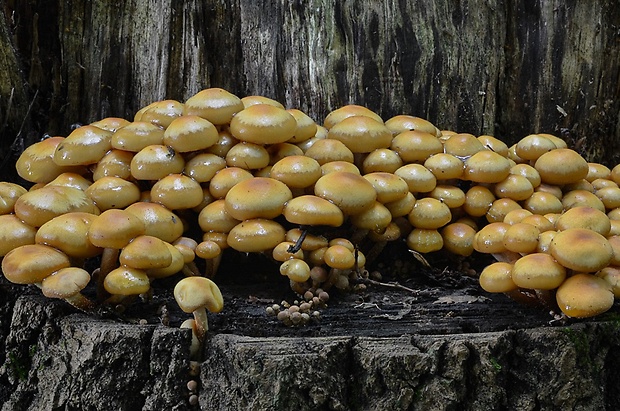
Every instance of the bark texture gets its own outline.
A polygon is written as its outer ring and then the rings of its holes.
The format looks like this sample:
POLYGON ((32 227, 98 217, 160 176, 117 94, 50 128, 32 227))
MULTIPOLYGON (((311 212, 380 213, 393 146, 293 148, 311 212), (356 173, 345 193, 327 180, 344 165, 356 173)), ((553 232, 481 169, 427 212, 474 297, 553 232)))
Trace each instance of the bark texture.
MULTIPOLYGON (((47 133, 66 135, 72 122, 88 123, 110 115, 131 118, 137 109, 153 101, 169 98, 182 101, 204 87, 223 87, 241 96, 257 94, 275 98, 289 107, 301 108, 320 123, 330 110, 349 103, 366 105, 386 118, 403 113, 426 117, 439 127, 477 134, 492 134, 511 143, 533 132, 551 132, 565 137, 588 158, 615 164, 619 159, 616 153, 620 143, 620 10, 614 0, 513 2, 498 0, 390 2, 350 1, 196 1, 77 0, 44 2, 8 0, 5 8, 4 31, 12 34, 10 43, 4 33, 2 69, 11 73, 10 82, 20 103, 11 113, 12 124, 20 124, 28 113, 27 101, 32 100, 34 114, 28 126, 35 136, 47 133)), ((18 125, 5 129, 3 144, 14 138, 18 125)), ((4 98, 13 89, 5 85, 1 90, 4 98)))

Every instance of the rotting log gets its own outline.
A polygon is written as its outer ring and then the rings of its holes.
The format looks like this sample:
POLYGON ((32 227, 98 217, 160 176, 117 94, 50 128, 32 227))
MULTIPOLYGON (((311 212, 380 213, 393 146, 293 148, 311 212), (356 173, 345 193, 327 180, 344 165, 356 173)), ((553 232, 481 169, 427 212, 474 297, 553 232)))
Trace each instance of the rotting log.
MULTIPOLYGON (((592 160, 616 164, 620 158, 616 153, 620 143, 620 10, 614 0, 596 0, 591 2, 537 1, 522 3, 477 0, 458 2, 447 0, 414 2, 326 1, 309 2, 225 1, 217 0, 180 2, 84 0, 42 2, 8 0, 4 9, 3 30, 11 32, 13 41, 2 48, 10 58, 2 60, 0 68, 14 76, 12 83, 27 87, 20 96, 22 107, 10 116, 13 123, 20 123, 27 111, 25 103, 30 97, 35 113, 29 128, 39 136, 45 133, 66 135, 72 122, 88 123, 110 115, 131 118, 137 109, 153 101, 168 98, 183 100, 205 87, 223 87, 239 95, 262 94, 303 110, 320 122, 330 110, 349 103, 364 104, 386 118, 401 113, 426 117, 439 127, 477 134, 491 134, 511 142, 533 132, 552 132, 567 138, 592 160), (19 59, 18 72, 12 61, 19 59)), ((7 128, 2 141, 14 139, 14 128, 7 128)))

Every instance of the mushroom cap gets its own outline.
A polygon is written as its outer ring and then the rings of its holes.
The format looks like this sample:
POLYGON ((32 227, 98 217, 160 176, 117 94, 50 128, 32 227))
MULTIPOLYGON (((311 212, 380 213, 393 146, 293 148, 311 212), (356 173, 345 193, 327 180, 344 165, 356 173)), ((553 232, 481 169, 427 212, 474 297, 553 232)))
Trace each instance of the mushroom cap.
POLYGON ((483 227, 475 234, 474 239, 473 246, 476 251, 483 253, 501 253, 507 250, 503 244, 503 240, 505 233, 510 226, 509 224, 502 222, 493 222, 483 227))
POLYGON ((110 209, 103 212, 92 221, 89 227, 88 234, 89 241, 94 245, 98 247, 120 249, 126 246, 130 240, 145 233, 146 229, 144 222, 132 213, 126 210, 110 209))
POLYGON ((315 183, 314 190, 314 194, 334 203, 346 214, 352 215, 368 209, 373 206, 377 196, 375 189, 370 182, 359 175, 347 172, 337 172, 329 173, 323 176, 315 183))
POLYGON ((464 164, 462 160, 455 156, 445 153, 438 153, 431 156, 424 161, 424 166, 434 174, 437 180, 443 180, 458 179, 462 177, 463 175, 464 164))
POLYGON ((387 203, 399 200, 407 196, 409 189, 407 182, 397 175, 385 172, 374 172, 363 175, 363 177, 370 182, 377 193, 377 201, 381 203, 387 203))
POLYGON ((578 206, 565 211, 564 213, 559 216, 555 223, 555 227, 559 232, 571 228, 585 228, 596 232, 606 236, 609 234, 611 227, 610 218, 603 212, 594 208, 586 206, 578 206))
POLYGON ((465 194, 465 200, 463 206, 464 211, 469 215, 473 217, 481 217, 485 215, 491 207, 496 198, 494 194, 486 186, 474 185, 465 194))
POLYGON ((230 247, 241 252, 259 252, 273 249, 274 247, 285 239, 285 229, 276 221, 259 218, 243 221, 232 228, 227 237, 227 242, 230 247))
POLYGON ((485 291, 493 293, 506 293, 517 289, 518 287, 514 282, 512 278, 512 270, 513 266, 511 263, 503 262, 494 262, 483 269, 479 277, 479 284, 485 291))
POLYGON ((350 216, 350 221, 355 227, 368 230, 380 232, 386 229, 392 220, 392 215, 390 211, 386 206, 376 200, 372 207, 359 213, 350 216))
POLYGON ((198 222, 203 232, 216 232, 227 233, 240 222, 240 220, 233 218, 226 209, 226 204, 224 198, 213 202, 205 206, 200 212, 198 218, 198 222))
POLYGON ((616 298, 620 297, 620 267, 616 266, 609 266, 598 271, 595 275, 605 280, 611 287, 613 293, 616 298))
POLYGON ((442 202, 447 205, 450 209, 454 209, 462 206, 465 202, 465 193, 458 187, 453 185, 447 184, 440 184, 435 187, 432 191, 428 193, 428 197, 434 198, 442 202))
POLYGON ((183 110, 183 115, 195 115, 203 118, 216 125, 222 125, 230 123, 233 116, 244 108, 244 104, 239 97, 221 88, 209 88, 200 91, 191 97, 185 102, 183 110))
POLYGON ((356 116, 364 116, 369 117, 379 122, 384 123, 380 116, 375 113, 371 110, 365 107, 351 104, 352 105, 346 105, 332 111, 325 118, 323 126, 328 130, 340 122, 349 117, 356 116))
POLYGON ((320 166, 321 174, 324 175, 337 171, 342 172, 349 172, 354 174, 361 175, 359 168, 354 164, 350 162, 346 161, 332 161, 325 163, 320 166))
POLYGON ((517 210, 522 208, 520 204, 513 200, 508 198, 499 198, 493 202, 486 214, 486 218, 488 222, 503 222, 507 214, 513 210, 517 210))
POLYGON ((476 231, 473 227, 461 222, 455 222, 447 225, 440 231, 443 239, 443 248, 454 254, 464 256, 469 256, 474 252, 473 243, 476 231))
POLYGON ((266 148, 260 144, 251 143, 242 141, 234 145, 227 153, 225 158, 226 160, 226 165, 230 167, 237 167, 249 170, 254 170, 261 169, 269 165, 270 161, 270 155, 266 148))
POLYGON ((60 166, 68 166, 87 165, 96 163, 112 148, 111 143, 112 132, 90 125, 86 125, 73 130, 67 137, 58 144, 55 150, 53 158, 54 162, 60 166))
POLYGON ((207 240, 208 241, 203 241, 197 244, 195 251, 197 257, 201 258, 206 260, 213 259, 221 255, 222 250, 217 243, 213 241, 207 240))
POLYGON ((500 198, 509 198, 519 202, 527 199, 534 193, 534 188, 529 179, 521 175, 509 174, 505 179, 495 184, 494 189, 495 195, 500 198))
POLYGON ((67 267, 59 270, 47 277, 43 279, 41 287, 42 292, 46 297, 64 299, 69 298, 81 292, 88 284, 91 278, 90 274, 84 269, 77 267, 67 267))
POLYGON ((113 132, 124 126, 129 125, 130 121, 123 118, 115 117, 106 117, 106 118, 90 123, 90 125, 95 126, 99 128, 113 132))
POLYGON ((289 109, 285 110, 294 117, 296 121, 297 125, 296 130, 293 136, 289 140, 289 142, 294 143, 299 143, 307 140, 315 136, 317 129, 317 124, 306 114, 300 110, 296 109, 289 109))
POLYGON ((430 192, 437 186, 437 179, 433 173, 424 166, 420 164, 406 164, 396 170, 394 174, 402 178, 407 183, 410 192, 414 193, 421 192, 430 192))
POLYGON ((89 239, 88 233, 93 221, 99 217, 92 214, 80 212, 70 212, 56 217, 42 225, 36 233, 35 240, 36 244, 42 244, 57 248, 69 256, 81 258, 89 258, 100 254, 102 249, 92 244, 89 239))
POLYGON ((174 288, 174 296, 177 303, 182 310, 187 313, 191 313, 203 307, 211 312, 218 313, 223 309, 224 300, 220 290, 214 282, 206 277, 196 276, 192 276, 181 279, 174 288))
POLYGON ((57 136, 51 137, 35 143, 27 147, 20 155, 15 165, 18 175, 27 181, 35 183, 46 183, 51 181, 63 172, 82 170, 82 166, 63 166, 59 165, 54 162, 54 154, 58 145, 66 138, 57 136))
POLYGON ((606 212, 605 206, 601 200, 593 193, 589 191, 581 189, 574 189, 565 193, 561 198, 561 203, 565 211, 566 210, 581 206, 586 206, 594 208, 599 210, 603 212, 606 212))
POLYGON ((164 268, 169 266, 172 262, 172 256, 164 241, 156 237, 148 235, 142 235, 133 239, 122 250, 119 257, 120 264, 139 269, 164 268))
POLYGON ((85 192, 93 201, 98 208, 103 211, 113 208, 122 209, 140 200, 141 193, 137 185, 125 179, 118 177, 109 176, 100 178, 88 187, 85 192))
POLYGON ((96 181, 106 176, 127 179, 131 178, 131 170, 130 165, 134 154, 123 150, 112 149, 94 166, 93 175, 93 181, 96 181))
POLYGON ((174 173, 166 176, 157 181, 151 188, 151 201, 161 204, 170 210, 186 209, 198 206, 203 201, 203 190, 199 183, 192 178, 183 174, 174 173))
POLYGON ((391 131, 394 136, 405 131, 417 130, 432 134, 437 136, 439 134, 437 128, 428 120, 418 117, 407 115, 396 115, 385 122, 386 127, 391 131))
POLYGON ((183 173, 190 177, 191 177, 199 183, 208 182, 214 177, 216 173, 226 167, 226 160, 220 156, 210 153, 201 153, 194 156, 186 162, 183 173))
POLYGON ((231 147, 238 143, 240 141, 232 135, 228 127, 220 129, 218 135, 219 135, 218 140, 215 144, 205 150, 208 153, 214 154, 224 158, 231 147))
POLYGON ((181 103, 175 100, 161 100, 153 103, 146 107, 137 121, 145 121, 150 122, 165 129, 169 126, 172 121, 183 114, 184 104, 181 103))
POLYGON ((132 158, 130 166, 132 176, 138 180, 158 180, 172 173, 181 173, 185 165, 184 158, 171 148, 163 145, 149 145, 141 150, 132 158))
POLYGON ((477 137, 479 141, 483 144, 484 147, 507 158, 509 149, 507 145, 502 141, 492 136, 488 135, 482 135, 477 137))
POLYGON ((150 281, 145 271, 141 269, 125 266, 121 266, 109 272, 104 281, 104 287, 107 292, 113 295, 138 295, 148 292, 150 288, 150 281))
POLYGON ((76 188, 63 186, 47 186, 31 191, 24 194, 18 198, 15 204, 15 213, 21 220, 34 227, 39 227, 48 221, 55 217, 69 212, 78 211, 95 214, 99 214, 99 210, 94 203, 83 191, 76 188))
POLYGON ((540 175, 536 169, 532 166, 528 164, 516 164, 510 168, 510 174, 516 175, 520 175, 528 179, 534 188, 538 187, 541 183, 541 179, 540 175))
MULTIPOLYGON (((328 242, 326 238, 320 235, 315 235, 308 232, 301 244, 301 249, 309 251, 315 250, 327 246, 328 242)), ((286 233, 285 240, 294 243, 298 241, 303 231, 299 228, 294 228, 287 231, 286 233)))
POLYGON ((411 231, 407 237, 406 242, 407 246, 412 250, 421 253, 428 253, 441 250, 443 247, 443 238, 439 232, 435 229, 428 229, 416 228, 411 231))
POLYGON ((337 227, 341 226, 344 221, 344 215, 340 208, 334 204, 320 197, 312 195, 301 195, 290 200, 284 205, 283 214, 286 220, 294 224, 315 226, 316 225, 323 225, 337 227))
POLYGON ((554 259, 551 255, 544 253, 532 253, 519 258, 514 264, 512 270, 512 279, 516 285, 522 288, 531 289, 551 290, 557 288, 566 279, 566 269, 554 259))
POLYGON ((451 211, 447 205, 434 198, 426 197, 416 201, 412 210, 408 215, 409 222, 416 228, 429 229, 437 229, 449 223, 452 217, 451 211))
POLYGON ((591 274, 578 273, 568 278, 559 287, 556 292, 556 300, 560 308, 564 314, 570 317, 581 318, 592 317, 604 313, 612 307, 614 302, 614 296, 611 286, 603 279, 591 274))
POLYGON ((164 137, 164 129, 150 122, 142 121, 137 121, 128 124, 125 126, 115 131, 111 138, 111 144, 112 148, 125 151, 134 152, 139 152, 144 148, 151 145, 162 145, 164 137))
POLYGON ((392 139, 392 132, 381 122, 366 116, 351 116, 339 122, 329 129, 327 138, 341 141, 354 153, 368 153, 376 149, 390 147, 392 139))
POLYGON ((389 148, 394 151, 405 163, 422 162, 431 156, 443 152, 443 144, 435 135, 421 130, 414 130, 410 131, 404 131, 396 135, 392 140, 389 148))
POLYGON ((518 141, 515 147, 515 153, 521 158, 525 160, 537 160, 541 155, 557 148, 553 141, 544 136, 537 134, 531 134, 518 141))
POLYGON ((271 169, 270 174, 271 178, 275 179, 282 182, 291 188, 305 188, 314 184, 322 176, 320 164, 314 159, 310 157, 301 155, 294 155, 285 157, 276 162, 271 169))
POLYGON ((518 253, 530 253, 536 250, 540 233, 539 229, 533 225, 521 222, 511 225, 505 232, 503 239, 504 246, 507 250, 518 253))
POLYGON ((542 182, 550 184, 562 185, 574 183, 586 177, 589 169, 588 164, 584 158, 576 152, 567 148, 561 148, 552 150, 541 155, 536 161, 534 166, 539 173, 541 177, 542 182))
POLYGON ((22 245, 30 244, 34 244, 37 231, 35 228, 25 223, 13 214, 0 215, 0 257, 6 255, 9 251, 22 245))
POLYGON ((295 135, 297 127, 296 119, 282 108, 277 107, 267 104, 257 104, 248 107, 242 110, 235 115, 230 122, 230 132, 236 138, 242 141, 259 144, 273 144, 285 142, 295 135))
POLYGON ((163 144, 170 147, 176 151, 182 153, 201 150, 208 148, 217 142, 219 138, 219 133, 215 126, 207 120, 201 117, 194 115, 184 115, 174 119, 166 129, 163 138, 163 144))
POLYGON ((460 158, 467 158, 478 152, 486 149, 482 143, 473 135, 468 133, 458 133, 448 137, 448 138, 443 141, 443 152, 454 155, 460 158))
POLYGON ((342 141, 331 138, 324 139, 321 139, 317 141, 309 148, 305 151, 304 155, 314 159, 321 165, 331 162, 338 161, 343 161, 353 163, 354 159, 354 154, 342 141))
POLYGON ((505 179, 510 174, 510 170, 512 166, 511 162, 506 158, 495 152, 488 150, 483 150, 474 154, 466 160, 463 173, 463 179, 480 183, 498 183, 505 179))
POLYGON ((209 184, 209 190, 212 196, 217 199, 224 198, 230 189, 241 181, 254 178, 254 176, 247 170, 237 167, 226 167, 215 174, 212 178, 209 184))
POLYGON ((27 192, 25 188, 17 184, 8 182, 0 182, 0 215, 8 214, 13 213, 15 203, 19 197, 27 192))
POLYGON ((264 104, 273 106, 279 108, 283 109, 285 107, 281 103, 276 100, 269 98, 265 96, 257 95, 252 95, 250 96, 244 96, 241 100, 245 108, 255 105, 264 104))
POLYGON ((260 218, 273 219, 281 214, 287 201, 291 200, 293 196, 289 188, 283 183, 273 178, 259 177, 254 177, 238 183, 229 190, 225 198, 225 203, 226 211, 234 218, 238 220, 243 220, 255 218, 260 218))
POLYGON ((548 192, 540 191, 535 191, 530 197, 523 202, 523 207, 534 214, 544 215, 550 213, 561 213, 563 210, 562 202, 554 195, 548 192))
POLYGON ((295 282, 302 283, 306 281, 310 278, 310 267, 304 260, 296 258, 292 258, 285 261, 281 263, 279 270, 282 275, 287 276, 290 280, 295 282))
POLYGON ((183 253, 175 246, 167 242, 164 242, 170 253, 171 257, 171 263, 167 266, 163 267, 151 268, 146 270, 147 276, 152 279, 158 279, 168 277, 182 271, 184 266, 186 263, 183 253))
POLYGON ((71 265, 68 256, 62 252, 52 247, 39 244, 29 244, 20 246, 8 252, 4 257, 2 261, 2 271, 6 279, 17 284, 29 284, 38 283, 54 272, 71 265))
POLYGON ((323 257, 325 264, 332 268, 341 269, 351 269, 355 267, 356 261, 354 252, 347 247, 343 245, 339 244, 334 244, 327 247, 323 257))
POLYGON ((175 214, 163 206, 155 203, 136 202, 125 209, 141 220, 142 220, 146 229, 144 234, 154 236, 168 242, 172 242, 182 235, 184 228, 181 219, 175 214))
POLYGON ((554 235, 549 247, 550 254, 561 264, 566 267, 579 272, 595 272, 607 266, 613 257, 613 250, 607 239, 602 235, 591 230, 580 228, 569 228, 554 235))
POLYGON ((369 153, 364 159, 362 165, 363 174, 374 172, 381 172, 394 173, 399 168, 403 166, 403 161, 399 155, 394 151, 388 148, 379 148, 369 153))
POLYGON ((64 172, 56 177, 56 178, 45 185, 50 186, 64 186, 76 188, 84 191, 93 183, 83 176, 79 174, 70 172, 64 172))

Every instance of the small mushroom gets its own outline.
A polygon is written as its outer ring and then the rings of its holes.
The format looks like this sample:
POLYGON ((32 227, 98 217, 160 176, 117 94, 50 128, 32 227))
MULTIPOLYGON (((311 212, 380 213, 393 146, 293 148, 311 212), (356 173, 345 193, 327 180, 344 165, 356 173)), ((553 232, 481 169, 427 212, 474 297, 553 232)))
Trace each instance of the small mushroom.
POLYGON ((80 292, 89 284, 91 278, 89 273, 84 269, 76 267, 67 267, 59 270, 42 280, 41 288, 42 292, 46 297, 53 298, 63 299, 73 306, 83 311, 89 311, 94 308, 95 304, 80 292))
POLYGON ((199 341, 202 343, 208 330, 208 323, 207 310, 213 313, 219 313, 223 308, 224 301, 221 292, 215 283, 208 278, 197 276, 183 278, 179 281, 174 288, 174 297, 180 308, 187 313, 193 313, 196 327, 196 333, 199 341))
POLYGON ((612 307, 614 302, 614 296, 611 285, 602 278, 596 276, 591 274, 580 273, 567 278, 560 286, 557 290, 556 295, 557 304, 563 313, 569 317, 581 318, 592 317, 604 313, 612 307))

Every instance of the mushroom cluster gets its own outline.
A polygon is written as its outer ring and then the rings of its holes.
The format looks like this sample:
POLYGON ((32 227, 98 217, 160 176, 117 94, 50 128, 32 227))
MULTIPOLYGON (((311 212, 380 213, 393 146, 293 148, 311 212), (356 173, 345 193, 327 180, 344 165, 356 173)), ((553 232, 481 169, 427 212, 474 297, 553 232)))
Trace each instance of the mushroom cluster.
POLYGON ((13 283, 39 285, 46 296, 60 298, 85 311, 100 304, 128 304, 138 295, 148 294, 153 281, 183 272, 173 293, 181 308, 195 317, 184 324, 200 343, 208 329, 205 309, 218 313, 223 307, 222 295, 213 280, 223 252, 260 253, 279 263, 279 272, 305 301, 298 306, 269 308, 285 324, 304 324, 326 303, 330 288, 349 289, 352 281, 369 274, 364 269, 389 241, 404 240, 411 251, 423 253, 445 250, 460 256, 470 256, 474 251, 492 254, 498 261, 482 271, 479 282, 486 291, 507 293, 517 299, 559 309, 569 317, 594 316, 610 308, 620 291, 620 169, 587 162, 561 139, 549 134, 531 134, 511 147, 491 136, 441 131, 426 119, 400 114, 385 121, 366 107, 351 104, 331 111, 321 126, 299 109, 286 109, 278 102, 262 96, 238 97, 220 88, 201 90, 183 103, 171 99, 155 102, 139 110, 132 121, 111 117, 77 128, 66 137, 49 137, 27 148, 16 162, 18 175, 33 184, 29 189, 7 182, 0 183, 0 254, 4 276, 13 283), (88 299, 80 292, 90 283, 98 290, 96 300, 88 299), (86 260, 99 259, 100 265, 93 273, 84 270, 86 260))

